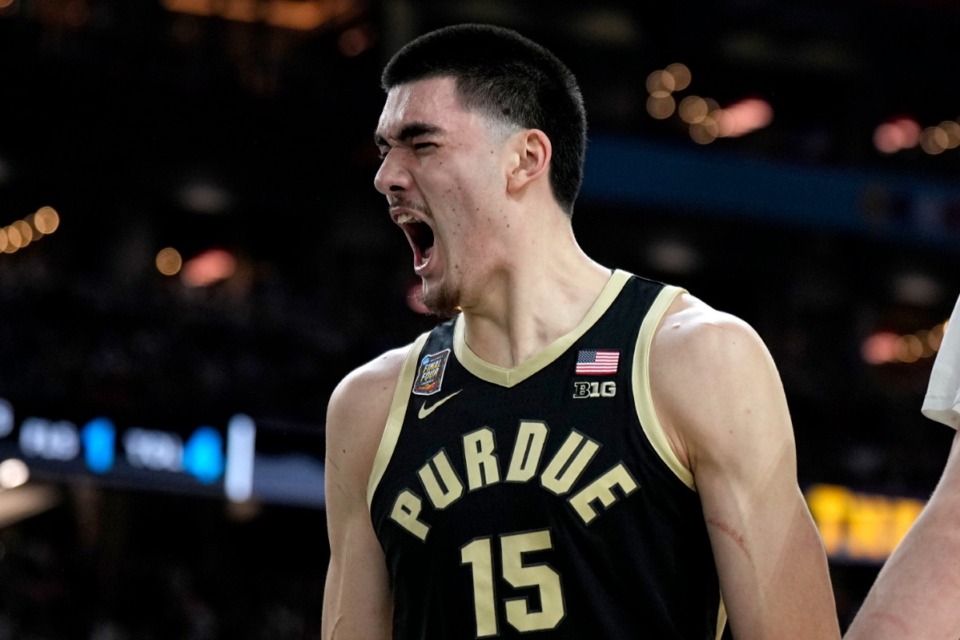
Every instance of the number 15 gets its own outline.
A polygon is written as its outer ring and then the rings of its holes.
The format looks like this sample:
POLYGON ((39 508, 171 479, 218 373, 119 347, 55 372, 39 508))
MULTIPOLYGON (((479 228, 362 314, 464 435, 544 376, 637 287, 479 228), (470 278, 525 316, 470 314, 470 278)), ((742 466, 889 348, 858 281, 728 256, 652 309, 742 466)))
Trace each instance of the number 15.
MULTIPOLYGON (((527 597, 505 599, 506 621, 520 632, 554 629, 566 614, 559 573, 544 563, 523 565, 523 553, 552 549, 552 543, 549 529, 531 532, 500 536, 503 578, 514 588, 537 587, 541 604, 540 611, 531 611, 527 597)), ((461 564, 469 564, 472 568, 474 599, 478 638, 498 635, 493 562, 492 537, 485 537, 473 540, 461 548, 461 564)))

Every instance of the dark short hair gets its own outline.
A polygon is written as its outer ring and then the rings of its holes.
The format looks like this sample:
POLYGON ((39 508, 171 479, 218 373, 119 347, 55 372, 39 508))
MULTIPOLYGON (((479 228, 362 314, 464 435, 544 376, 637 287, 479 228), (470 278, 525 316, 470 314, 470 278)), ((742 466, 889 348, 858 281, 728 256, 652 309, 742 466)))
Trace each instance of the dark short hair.
POLYGON ((586 141, 586 117, 581 93, 573 73, 550 51, 510 29, 488 25, 462 24, 439 29, 416 38, 398 51, 387 64, 382 73, 381 84, 385 91, 402 84, 433 77, 453 76, 456 80, 459 99, 465 108, 479 111, 492 118, 524 128, 542 129, 551 141, 553 152, 549 176, 554 197, 569 216, 582 183, 586 141))

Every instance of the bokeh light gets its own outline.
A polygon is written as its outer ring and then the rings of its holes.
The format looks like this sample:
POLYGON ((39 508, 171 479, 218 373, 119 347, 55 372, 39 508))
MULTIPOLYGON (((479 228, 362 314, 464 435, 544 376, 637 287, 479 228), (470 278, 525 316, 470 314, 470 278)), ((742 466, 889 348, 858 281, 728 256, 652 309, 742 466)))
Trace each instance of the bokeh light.
POLYGON ((60 224, 60 216, 54 208, 49 206, 44 206, 37 210, 33 217, 33 225, 38 231, 46 235, 54 233, 58 228, 60 224))
POLYGON ((10 458, 0 463, 0 486, 4 489, 12 489, 21 486, 27 482, 30 476, 29 469, 23 461, 15 458, 10 458))
POLYGON ((184 263, 181 273, 184 283, 192 287, 203 287, 210 286, 227 279, 234 274, 237 264, 236 259, 228 252, 222 249, 210 249, 192 258, 184 263))
POLYGON ((174 248, 169 247, 160 250, 156 256, 155 261, 156 267, 161 274, 168 276, 172 276, 178 274, 182 268, 183 262, 181 254, 174 248))
POLYGON ((689 87, 692 80, 692 74, 689 68, 685 65, 681 63, 672 63, 665 68, 665 72, 673 79, 674 86, 673 91, 682 91, 689 87))
POLYGON ((674 98, 669 94, 665 92, 658 92, 649 96, 647 102, 647 112, 655 119, 663 120, 672 116, 676 108, 676 104, 674 98))

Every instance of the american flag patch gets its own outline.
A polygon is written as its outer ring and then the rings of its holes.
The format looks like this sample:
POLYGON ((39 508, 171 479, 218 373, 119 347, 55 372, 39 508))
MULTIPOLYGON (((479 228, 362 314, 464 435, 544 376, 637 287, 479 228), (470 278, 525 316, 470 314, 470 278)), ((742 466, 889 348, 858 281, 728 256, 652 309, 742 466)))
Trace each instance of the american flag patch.
POLYGON ((575 374, 594 375, 609 375, 617 373, 620 352, 616 350, 580 350, 578 353, 575 374))

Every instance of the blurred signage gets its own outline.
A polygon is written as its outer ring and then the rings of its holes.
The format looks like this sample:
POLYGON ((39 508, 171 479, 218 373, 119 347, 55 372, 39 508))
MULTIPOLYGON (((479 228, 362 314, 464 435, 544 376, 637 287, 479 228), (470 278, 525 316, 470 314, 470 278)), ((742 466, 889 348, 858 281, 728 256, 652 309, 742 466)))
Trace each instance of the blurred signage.
POLYGON ((857 492, 845 487, 834 485, 815 485, 806 490, 807 503, 820 531, 828 556, 833 560, 858 562, 881 563, 890 555, 922 510, 925 502, 918 499, 857 492))
POLYGON ((254 419, 238 413, 221 426, 203 425, 186 429, 162 429, 120 425, 108 416, 99 416, 82 422, 34 415, 18 416, 13 403, 0 397, 0 460, 15 458, 25 462, 33 477, 58 481, 87 477, 104 483, 142 489, 173 491, 223 497, 239 502, 251 499, 305 506, 324 505, 322 439, 319 432, 308 437, 294 437, 277 430, 258 432, 254 419), (258 449, 258 434, 262 446, 258 449))
POLYGON ((745 157, 716 150, 696 149, 657 143, 647 139, 592 135, 581 200, 668 208, 672 211, 694 211, 861 233, 903 242, 908 240, 955 249, 960 241, 960 189, 955 181, 923 178, 872 171, 846 171, 745 157))

